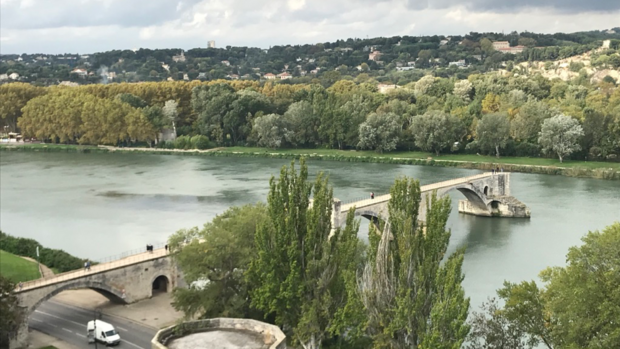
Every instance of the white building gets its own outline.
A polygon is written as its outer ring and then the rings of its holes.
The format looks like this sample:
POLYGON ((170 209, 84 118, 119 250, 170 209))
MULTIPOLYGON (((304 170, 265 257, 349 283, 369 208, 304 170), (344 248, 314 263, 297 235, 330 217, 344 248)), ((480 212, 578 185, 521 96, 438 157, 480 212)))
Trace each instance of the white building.
POLYGON ((208 40, 208 48, 215 48, 216 46, 215 47, 215 42, 214 40, 210 40, 209 42, 208 40))

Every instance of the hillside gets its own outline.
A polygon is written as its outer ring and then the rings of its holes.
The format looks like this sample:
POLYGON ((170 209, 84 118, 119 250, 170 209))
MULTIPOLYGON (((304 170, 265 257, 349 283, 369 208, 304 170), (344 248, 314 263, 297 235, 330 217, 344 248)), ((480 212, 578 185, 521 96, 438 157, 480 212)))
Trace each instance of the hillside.
MULTIPOLYGON (((606 39, 609 43, 609 49, 615 52, 620 48, 620 27, 608 30, 564 34, 508 33, 473 33, 451 36, 398 36, 387 38, 359 39, 351 38, 334 42, 300 45, 275 46, 268 49, 252 47, 198 48, 188 50, 176 49, 156 49, 118 50, 88 54, 49 55, 45 54, 5 54, 0 57, 0 83, 19 81, 42 85, 120 82, 198 80, 205 81, 221 79, 238 80, 277 80, 283 83, 310 83, 317 79, 326 87, 341 79, 364 79, 373 78, 380 82, 404 85, 418 79, 431 70, 436 76, 465 78, 470 74, 490 71, 525 62, 539 62, 556 61, 583 54, 601 46, 606 39)), ((619 60, 605 63, 616 69, 620 66, 619 60)))
POLYGON ((0 250, 0 275, 4 276, 15 283, 37 279, 40 275, 36 262, 29 261, 5 251, 0 250))

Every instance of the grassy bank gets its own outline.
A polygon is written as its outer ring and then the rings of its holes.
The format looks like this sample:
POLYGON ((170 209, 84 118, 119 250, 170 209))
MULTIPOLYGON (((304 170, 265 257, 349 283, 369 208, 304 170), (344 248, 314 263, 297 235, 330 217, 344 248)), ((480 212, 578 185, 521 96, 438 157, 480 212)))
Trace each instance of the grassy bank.
POLYGON ((0 250, 0 274, 14 282, 14 283, 23 282, 36 279, 40 277, 40 274, 38 268, 37 263, 29 261, 8 252, 0 250))
MULTIPOLYGON (((620 163, 588 161, 573 161, 569 160, 561 163, 556 159, 541 158, 507 157, 497 158, 490 156, 483 156, 467 154, 449 154, 437 156, 433 154, 421 152, 392 152, 384 154, 380 154, 370 151, 359 151, 324 149, 282 149, 274 150, 262 148, 242 147, 232 147, 228 148, 219 148, 214 151, 200 151, 190 150, 186 151, 159 149, 149 149, 144 152, 159 154, 172 155, 232 156, 287 158, 297 158, 302 156, 315 160, 324 160, 354 162, 368 162, 450 167, 487 170, 501 166, 505 171, 569 176, 574 177, 586 177, 602 179, 620 180, 620 163)), ((0 146, 1 150, 24 151, 92 152, 103 153, 109 152, 112 150, 90 146, 27 144, 18 146, 0 146)), ((140 150, 133 148, 115 148, 114 152, 134 152, 140 150)))

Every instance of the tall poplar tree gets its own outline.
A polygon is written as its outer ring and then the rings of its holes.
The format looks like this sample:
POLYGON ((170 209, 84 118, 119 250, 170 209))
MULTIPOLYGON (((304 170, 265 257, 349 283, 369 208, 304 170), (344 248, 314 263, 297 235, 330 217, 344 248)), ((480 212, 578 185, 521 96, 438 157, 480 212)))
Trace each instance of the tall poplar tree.
POLYGON ((367 264, 359 284, 360 291, 368 316, 367 328, 376 348, 398 348, 459 349, 470 330, 466 323, 469 307, 469 299, 465 297, 462 282, 464 277, 462 272, 463 250, 458 251, 444 260, 451 233, 445 229, 450 210, 450 197, 438 198, 436 193, 426 198, 426 223, 421 223, 418 216, 421 199, 419 182, 405 178, 399 178, 391 189, 391 198, 388 206, 389 219, 383 228, 380 239, 371 236, 371 247, 367 264))
POLYGON ((302 158, 299 173, 295 169, 294 162, 288 167, 283 167, 278 181, 272 176, 268 198, 268 219, 259 226, 255 235, 257 255, 248 272, 248 276, 255 288, 251 291, 252 305, 274 319, 276 324, 282 327, 294 342, 306 349, 319 348, 322 342, 334 335, 339 335, 356 325, 350 322, 359 320, 361 304, 357 298, 353 280, 356 268, 357 234, 359 225, 355 222, 353 212, 348 213, 346 228, 332 230, 331 218, 333 197, 333 191, 326 178, 321 172, 313 185, 307 181, 308 169, 302 158))

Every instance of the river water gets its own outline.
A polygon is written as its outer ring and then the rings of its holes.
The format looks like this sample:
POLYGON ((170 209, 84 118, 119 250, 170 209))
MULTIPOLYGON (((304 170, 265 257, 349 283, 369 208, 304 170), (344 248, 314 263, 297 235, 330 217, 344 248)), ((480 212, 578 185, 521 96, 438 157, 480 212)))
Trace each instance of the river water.
MULTIPOLYGON (((178 229, 200 226, 230 206, 265 201, 270 175, 279 175, 279 168, 291 161, 281 159, 198 157, 139 154, 92 154, 0 152, 0 229, 9 234, 37 239, 44 246, 63 249, 76 256, 98 260, 165 240, 178 229)), ((568 247, 580 244, 580 238, 590 230, 599 230, 620 219, 620 182, 516 173, 511 176, 511 193, 530 207, 532 219, 486 218, 458 214, 456 200, 464 198, 456 191, 452 191, 453 209, 448 225, 452 232, 450 251, 466 245, 464 286, 474 309, 506 281, 535 280, 539 271, 548 266, 563 266, 568 247)), ((396 177, 406 175, 420 180, 422 185, 480 173, 476 170, 384 164, 309 161, 309 172, 313 177, 319 170, 329 174, 335 197, 344 200, 368 197, 369 192, 386 193, 396 177)), ((367 222, 362 222, 360 237, 367 239, 367 222)))

